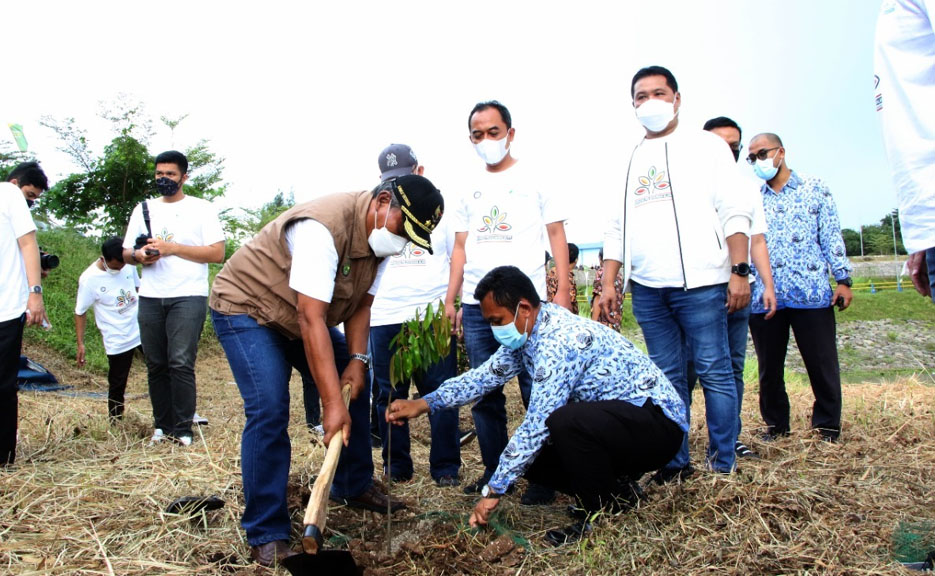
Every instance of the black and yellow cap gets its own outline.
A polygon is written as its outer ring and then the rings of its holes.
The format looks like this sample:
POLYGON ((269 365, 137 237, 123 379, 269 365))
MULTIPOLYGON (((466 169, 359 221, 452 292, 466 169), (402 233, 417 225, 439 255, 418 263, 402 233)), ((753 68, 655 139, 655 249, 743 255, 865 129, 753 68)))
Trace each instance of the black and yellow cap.
POLYGON ((407 236, 413 243, 433 253, 431 243, 431 234, 443 216, 444 206, 444 201, 440 192, 427 178, 412 174, 399 177, 392 181, 393 193, 399 204, 404 217, 404 229, 407 236))

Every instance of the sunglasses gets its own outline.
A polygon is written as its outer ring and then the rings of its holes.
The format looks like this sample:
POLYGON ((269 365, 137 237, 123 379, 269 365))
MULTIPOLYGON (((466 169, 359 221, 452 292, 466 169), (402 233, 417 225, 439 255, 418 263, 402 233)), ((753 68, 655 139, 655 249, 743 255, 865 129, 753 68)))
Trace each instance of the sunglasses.
POLYGON ((745 158, 748 164, 752 165, 758 160, 766 160, 768 157, 768 153, 772 151, 777 150, 781 147, 777 146, 777 147, 761 149, 755 154, 752 153, 745 158))

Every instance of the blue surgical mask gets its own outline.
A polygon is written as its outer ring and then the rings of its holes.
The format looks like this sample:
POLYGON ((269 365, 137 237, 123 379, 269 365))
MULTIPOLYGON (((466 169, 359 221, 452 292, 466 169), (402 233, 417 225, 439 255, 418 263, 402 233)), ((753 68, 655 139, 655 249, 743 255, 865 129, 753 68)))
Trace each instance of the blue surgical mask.
POLYGON ((774 165, 775 154, 774 157, 769 157, 763 160, 757 159, 754 165, 754 171, 756 176, 764 180, 768 181, 774 178, 778 172, 778 167, 774 165))
POLYGON ((515 318, 518 313, 519 303, 514 314, 514 321, 508 323, 502 326, 491 326, 494 338, 502 345, 512 350, 516 350, 522 347, 526 343, 527 339, 526 329, 528 326, 528 317, 523 332, 518 331, 515 325, 515 318))

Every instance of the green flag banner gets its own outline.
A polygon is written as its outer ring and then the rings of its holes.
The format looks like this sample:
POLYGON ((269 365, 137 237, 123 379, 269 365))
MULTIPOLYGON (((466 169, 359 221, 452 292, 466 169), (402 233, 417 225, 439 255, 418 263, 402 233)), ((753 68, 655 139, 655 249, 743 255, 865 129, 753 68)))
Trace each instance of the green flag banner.
POLYGON ((20 151, 25 153, 27 151, 28 145, 27 141, 23 132, 22 126, 18 124, 8 124, 9 127, 20 151))

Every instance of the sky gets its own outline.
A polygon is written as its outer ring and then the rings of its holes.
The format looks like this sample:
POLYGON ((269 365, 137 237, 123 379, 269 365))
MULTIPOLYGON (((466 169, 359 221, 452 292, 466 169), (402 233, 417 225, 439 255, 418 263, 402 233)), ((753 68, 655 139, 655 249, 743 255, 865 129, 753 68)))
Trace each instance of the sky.
MULTIPOLYGON (((53 133, 38 124, 41 117, 72 118, 88 131, 92 149, 99 152, 114 136, 109 123, 97 117, 102 105, 122 95, 142 102, 155 121, 149 150, 182 149, 204 138, 225 161, 226 197, 217 202, 223 207, 258 207, 282 190, 302 201, 331 193, 372 188, 378 181, 377 155, 391 141, 411 144, 435 185, 451 198, 466 175, 483 167, 468 138, 467 116, 475 102, 496 98, 509 107, 516 130, 513 156, 547 166, 549 185, 569 200, 568 241, 583 243, 600 241, 608 210, 620 194, 630 151, 643 133, 633 114, 629 80, 641 66, 662 64, 676 75, 681 93, 680 128, 700 128, 710 117, 727 115, 742 125, 745 145, 757 132, 772 131, 782 136, 791 169, 823 178, 833 191, 843 228, 875 223, 897 205, 873 101, 873 41, 879 0, 755 0, 567 2, 334 2, 100 1, 85 3, 34 0, 5 5, 6 82, 0 92, 0 124, 21 123, 33 154, 42 162, 53 182, 78 170, 57 147, 53 133), (173 133, 157 119, 189 114, 173 133)), ((0 126, 0 145, 13 146, 11 133, 0 126)))

